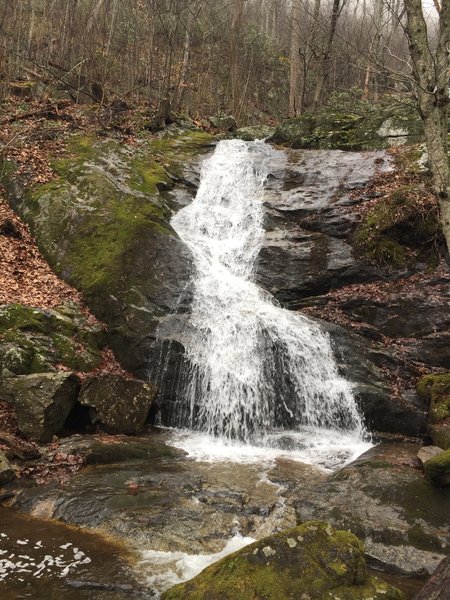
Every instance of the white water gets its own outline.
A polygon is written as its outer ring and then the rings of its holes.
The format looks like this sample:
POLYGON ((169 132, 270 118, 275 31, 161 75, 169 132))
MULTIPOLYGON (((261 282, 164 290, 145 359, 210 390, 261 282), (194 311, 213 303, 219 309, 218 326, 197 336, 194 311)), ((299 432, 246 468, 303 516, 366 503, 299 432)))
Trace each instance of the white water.
POLYGON ((364 441, 365 431, 349 383, 339 375, 328 338, 315 323, 303 315, 279 308, 271 297, 254 283, 255 263, 262 245, 264 233, 262 226, 264 186, 271 154, 276 151, 262 142, 245 142, 235 140, 220 142, 214 153, 203 165, 200 187, 195 200, 172 219, 174 229, 191 250, 195 260, 194 296, 188 338, 185 347, 189 365, 179 386, 184 398, 174 424, 189 431, 196 430, 198 435, 178 433, 174 442, 199 459, 219 460, 236 456, 238 460, 253 460, 262 453, 270 459, 274 453, 293 453, 296 458, 331 468, 335 467, 367 449, 371 445, 364 441))
POLYGON ((253 538, 246 537, 236 534, 226 544, 220 552, 213 554, 202 554, 194 555, 181 552, 166 552, 149 550, 143 552, 140 566, 142 570, 152 572, 146 578, 146 584, 151 588, 155 590, 163 591, 177 584, 190 579, 194 577, 208 566, 230 554, 239 550, 245 546, 254 542, 253 538))

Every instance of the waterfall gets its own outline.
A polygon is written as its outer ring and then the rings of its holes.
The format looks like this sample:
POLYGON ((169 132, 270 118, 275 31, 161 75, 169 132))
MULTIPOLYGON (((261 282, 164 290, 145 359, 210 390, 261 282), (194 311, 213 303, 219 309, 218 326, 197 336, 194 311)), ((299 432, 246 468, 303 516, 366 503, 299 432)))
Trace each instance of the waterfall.
POLYGON ((294 431, 323 431, 348 432, 360 440, 365 431, 355 401, 350 384, 339 375, 329 339, 315 322, 305 316, 279 307, 268 294, 254 283, 256 263, 264 238, 262 201, 270 157, 275 150, 262 142, 228 141, 219 142, 213 155, 204 162, 199 189, 194 201, 173 217, 172 226, 193 253, 195 264, 193 301, 185 347, 187 361, 180 387, 182 399, 174 425, 204 432, 226 440, 238 440, 258 445, 273 444, 273 432, 294 431))

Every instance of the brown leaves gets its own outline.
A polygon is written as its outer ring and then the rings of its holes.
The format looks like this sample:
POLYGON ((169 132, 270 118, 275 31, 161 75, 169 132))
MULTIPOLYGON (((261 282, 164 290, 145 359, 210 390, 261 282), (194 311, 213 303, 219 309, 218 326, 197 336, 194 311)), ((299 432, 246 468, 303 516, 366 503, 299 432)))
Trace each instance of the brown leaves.
POLYGON ((0 303, 15 303, 44 308, 53 308, 69 301, 83 306, 82 297, 80 293, 57 277, 43 258, 36 245, 27 225, 21 221, 4 201, 0 199, 0 303), (12 236, 9 232, 15 232, 12 236))

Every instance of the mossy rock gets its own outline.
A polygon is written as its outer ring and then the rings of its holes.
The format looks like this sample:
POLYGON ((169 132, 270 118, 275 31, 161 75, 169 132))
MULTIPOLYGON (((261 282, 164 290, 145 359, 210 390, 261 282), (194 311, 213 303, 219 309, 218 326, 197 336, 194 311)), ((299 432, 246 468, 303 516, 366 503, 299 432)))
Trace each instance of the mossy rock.
POLYGON ((444 451, 441 453, 436 455, 426 462, 424 466, 426 474, 433 484, 439 487, 450 487, 450 449, 444 451))
POLYGON ((255 126, 250 126, 239 128, 235 133, 235 137, 242 140, 246 141, 250 141, 263 139, 273 135, 275 131, 275 128, 265 125, 257 125, 255 126))
POLYGON ((403 267, 425 256, 431 264, 437 258, 433 253, 436 246, 435 241, 439 242, 442 236, 438 210, 424 210, 418 206, 421 190, 414 185, 409 185, 398 188, 374 205, 365 215, 354 236, 354 245, 357 253, 375 264, 397 267, 403 267))
POLYGON ((0 378, 13 374, 22 375, 55 371, 62 365, 70 370, 87 372, 98 367, 101 361, 101 351, 104 346, 104 333, 99 325, 88 325, 86 318, 75 305, 62 306, 59 310, 53 309, 45 310, 16 304, 0 305, 0 378))
POLYGON ((450 417, 450 373, 443 373, 441 374, 433 374, 424 376, 417 384, 417 390, 420 397, 430 402, 430 409, 429 418, 431 423, 438 423, 450 417))
MULTIPOLYGON (((166 192, 177 184, 184 185, 186 166, 198 160, 198 156, 210 148, 214 138, 202 131, 194 130, 179 136, 153 139, 144 136, 134 148, 111 140, 101 140, 87 136, 72 136, 65 157, 54 160, 53 167, 58 177, 46 184, 30 190, 18 190, 14 172, 7 169, 3 177, 10 204, 30 225, 40 249, 54 270, 72 285, 83 292, 88 305, 97 317, 108 325, 107 342, 127 369, 142 377, 146 376, 153 335, 161 318, 170 311, 188 282, 192 266, 192 256, 170 225, 171 211, 166 192)), ((73 351, 67 347, 64 352, 67 361, 73 351)), ((57 343, 61 350, 64 340, 58 339, 57 343)))
POLYGON ((428 428, 429 435, 432 439, 434 444, 439 447, 445 450, 450 449, 450 418, 448 418, 443 421, 439 423, 435 424, 430 424, 428 428))
POLYGON ((238 600, 298 600, 302 598, 313 600, 337 599, 346 600, 402 600, 403 593, 379 580, 368 576, 365 565, 363 544, 352 533, 334 530, 329 524, 322 522, 307 522, 299 526, 256 542, 210 566, 192 580, 174 587, 162 595, 162 600, 238 600))
POLYGON ((290 146, 294 148, 314 148, 352 150, 365 150, 381 148, 385 147, 385 143, 377 132, 383 120, 383 115, 374 118, 364 114, 326 109, 319 113, 305 113, 298 117, 286 120, 278 126, 273 136, 272 141, 290 146))

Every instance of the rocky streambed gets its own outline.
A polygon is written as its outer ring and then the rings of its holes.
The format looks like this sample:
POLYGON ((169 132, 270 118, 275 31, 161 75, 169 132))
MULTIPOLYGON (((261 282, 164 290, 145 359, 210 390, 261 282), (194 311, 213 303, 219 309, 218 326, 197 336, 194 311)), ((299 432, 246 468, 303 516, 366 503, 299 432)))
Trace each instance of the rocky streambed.
MULTIPOLYGON (((326 520, 338 529, 350 530, 365 540, 367 563, 381 575, 387 574, 411 596, 448 553, 450 518, 448 511, 450 491, 433 487, 426 479, 416 455, 420 447, 415 443, 382 444, 370 450, 355 461, 334 473, 316 466, 299 462, 288 452, 275 458, 233 459, 236 449, 228 448, 230 459, 210 462, 191 458, 182 450, 170 445, 179 443, 171 430, 156 430, 149 435, 136 438, 101 436, 74 436, 64 441, 60 451, 80 454, 88 466, 64 484, 32 487, 20 480, 4 487, 12 495, 6 504, 15 511, 27 513, 36 518, 54 519, 101 533, 124 542, 128 550, 134 588, 160 591, 193 575, 228 551, 310 520, 326 520)), ((93 572, 80 571, 74 563, 69 577, 87 585, 94 579, 100 590, 102 584, 110 583, 100 561, 92 565, 93 572)), ((83 549, 83 544, 70 538, 83 535, 68 529, 65 538, 83 549)), ((127 590, 113 589, 119 596, 127 590)), ((99 548, 106 547, 100 537, 99 548)))

